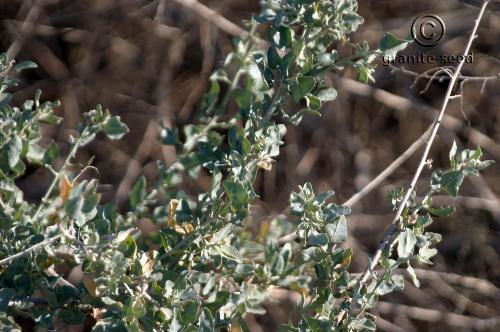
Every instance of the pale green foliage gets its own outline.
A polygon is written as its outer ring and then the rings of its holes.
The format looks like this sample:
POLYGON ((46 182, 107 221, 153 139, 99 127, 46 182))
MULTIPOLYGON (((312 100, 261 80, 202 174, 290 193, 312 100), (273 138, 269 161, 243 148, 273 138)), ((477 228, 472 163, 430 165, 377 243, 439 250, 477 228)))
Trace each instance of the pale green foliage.
MULTIPOLYGON (((208 331, 232 328, 248 331, 244 318, 247 313, 264 314, 262 303, 271 297, 273 288, 281 286, 304 296, 297 309, 300 318, 298 325, 287 324, 281 328, 286 331, 374 330, 373 317, 367 313, 379 296, 403 287, 403 278, 394 271, 403 264, 418 284, 410 263, 429 263, 441 236, 424 230, 432 221, 431 216, 441 217, 453 212, 451 208, 432 207, 431 196, 438 191, 456 194, 464 176, 475 173, 490 163, 480 161, 481 150, 457 152, 456 146, 451 150, 451 170, 436 171, 432 177, 430 191, 418 205, 413 198, 404 211, 396 241, 386 251, 380 263, 383 272, 379 277, 375 271, 372 283, 357 290, 357 279, 347 272, 353 251, 340 246, 347 238, 349 208, 327 202, 334 192, 315 194, 309 183, 290 196, 290 213, 300 219, 297 224, 282 216, 262 224, 260 233, 254 236, 245 228, 252 202, 259 196, 252 186, 260 170, 270 170, 283 142, 287 123, 299 124, 305 114, 319 115, 322 104, 336 98, 337 90, 325 83, 325 74, 350 66, 359 72, 360 81, 373 80, 374 60, 378 55, 394 56, 407 42, 386 34, 378 50, 369 50, 367 43, 349 43, 348 36, 364 20, 356 13, 357 1, 312 1, 284 0, 263 2, 263 13, 252 20, 250 37, 235 40, 235 50, 227 56, 222 68, 212 74, 210 88, 199 105, 197 121, 180 129, 162 127, 160 141, 176 147, 179 157, 171 166, 158 161, 159 179, 154 185, 141 176, 130 191, 127 209, 120 212, 114 204, 101 205, 97 180, 80 181, 77 175, 92 166, 71 164, 78 148, 87 144, 100 132, 112 139, 119 139, 129 131, 126 125, 99 106, 85 114, 77 135, 69 138, 70 149, 61 168, 54 169, 60 151, 56 144, 43 141, 40 134, 41 123, 55 125, 61 120, 53 114, 58 102, 40 102, 41 93, 17 107, 11 106, 12 72, 36 66, 30 62, 16 64, 0 56, 0 196, 2 207, 0 215, 0 294, 0 325, 9 329, 17 328, 12 318, 20 312, 29 313, 39 327, 52 329, 58 321, 74 324, 84 321, 92 308, 101 308, 94 331, 208 331), (14 180, 24 174, 26 163, 38 164, 53 173, 54 179, 40 203, 27 202, 14 180), (56 264, 81 266, 83 281, 74 288, 48 272, 56 264), (186 193, 180 189, 185 178, 197 176, 203 171, 211 177, 209 190, 186 193), (256 46, 256 26, 267 25, 267 48, 263 51, 256 46), (351 45, 355 51, 348 58, 341 58, 333 45, 351 45), (292 115, 286 112, 285 105, 289 100, 305 107, 292 115), (49 243, 20 257, 11 256, 42 241, 49 243), (276 239, 295 231, 299 240, 283 243, 276 239), (351 307, 352 301, 361 306, 361 311, 351 307), (339 314, 342 309, 348 312, 343 318, 339 314)), ((401 201, 402 190, 391 195, 395 206, 401 201)))

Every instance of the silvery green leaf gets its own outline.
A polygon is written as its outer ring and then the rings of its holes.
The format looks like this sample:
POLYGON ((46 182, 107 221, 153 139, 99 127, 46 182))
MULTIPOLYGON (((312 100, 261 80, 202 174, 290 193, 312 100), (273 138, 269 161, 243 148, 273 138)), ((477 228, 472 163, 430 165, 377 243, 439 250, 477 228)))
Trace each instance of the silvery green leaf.
POLYGON ((429 213, 435 216, 440 217, 446 217, 450 215, 455 211, 455 207, 447 206, 443 207, 428 207, 427 210, 429 213))
POLYGON ((108 138, 109 138, 113 140, 118 140, 122 138, 125 134, 129 132, 129 130, 127 126, 121 121, 119 116, 111 116, 107 121, 104 126, 104 131, 108 138))
POLYGON ((174 310, 174 314, 172 320, 170 324, 169 332, 178 332, 182 330, 183 326, 182 320, 181 319, 181 315, 180 311, 178 307, 175 307, 174 310))
POLYGON ((214 320, 212 315, 209 309, 205 308, 204 307, 198 321, 199 328, 198 329, 199 332, 210 332, 214 331, 214 320))
POLYGON ((226 225, 216 232, 213 236, 213 243, 218 243, 226 239, 230 236, 233 231, 235 227, 233 224, 226 224, 226 225))
POLYGON ((285 262, 283 258, 279 252, 275 252, 275 253, 271 261, 270 268, 271 268, 271 272, 275 275, 280 275, 283 273, 285 265, 285 262))
POLYGON ((316 196, 314 200, 317 204, 321 205, 322 204, 329 198, 334 195, 334 191, 332 190, 330 190, 322 193, 316 196))
POLYGON ((401 258, 406 258, 413 254, 413 250, 415 245, 417 241, 417 239, 414 233, 411 229, 405 229, 398 237, 398 244, 397 248, 398 256, 401 258))
POLYGON ((330 88, 326 88, 321 90, 317 93, 317 98, 321 101, 323 102, 335 100, 337 96, 337 90, 331 87, 330 88))
POLYGON ((420 282, 417 277, 415 271, 411 265, 409 264, 408 263, 407 270, 407 271, 409 275, 412 280, 413 284, 418 288, 420 287, 420 282))
POLYGON ((341 215, 340 218, 332 223, 329 223, 325 225, 325 229, 330 239, 333 243, 339 243, 345 241, 347 238, 347 227, 346 220, 345 216, 341 215))
POLYGON ((340 216, 344 216, 349 214, 351 211, 350 207, 346 206, 341 206, 334 204, 329 204, 323 211, 325 217, 325 221, 327 222, 331 222, 333 221, 340 216))
POLYGON ((20 159, 21 154, 23 147, 23 143, 20 137, 16 135, 11 140, 8 144, 8 148, 7 152, 8 156, 8 162, 10 167, 13 168, 17 165, 20 159))
POLYGON ((218 246, 220 254, 224 257, 228 259, 236 261, 241 263, 242 258, 240 252, 235 247, 231 245, 224 244, 219 246, 218 246))
POLYGON ((379 48, 382 52, 384 57, 390 61, 394 60, 398 52, 406 48, 408 44, 408 40, 403 40, 388 32, 386 32, 382 38, 379 43, 379 48))
POLYGON ((303 76, 299 78, 298 78, 296 83, 291 86, 291 91, 294 102, 297 102, 304 97, 313 89, 315 85, 315 81, 314 77, 308 76, 303 76))
POLYGON ((432 262, 430 261, 430 257, 431 258, 437 254, 437 249, 433 248, 428 248, 424 247, 419 250, 419 254, 417 257, 420 262, 424 264, 432 264, 432 262))
POLYGON ((449 153, 449 157, 450 165, 451 169, 455 169, 456 167, 456 162, 457 148, 457 144, 455 140, 454 140, 451 148, 449 153))
POLYGON ((38 65, 35 63, 31 61, 24 61, 19 63, 18 63, 14 66, 14 70, 17 72, 21 72, 23 70, 27 69, 31 69, 38 68, 38 65))
POLYGON ((452 171, 444 173, 441 177, 440 182, 440 186, 449 194, 453 196, 457 196, 458 195, 458 191, 464 179, 464 172, 462 171, 452 171))
POLYGON ((328 237, 326 233, 322 233, 312 232, 308 235, 307 242, 308 244, 312 246, 323 246, 328 244, 328 237))
POLYGON ((243 184, 239 182, 228 180, 223 181, 223 186, 228 196, 232 206, 236 209, 241 209, 248 201, 248 194, 243 184))

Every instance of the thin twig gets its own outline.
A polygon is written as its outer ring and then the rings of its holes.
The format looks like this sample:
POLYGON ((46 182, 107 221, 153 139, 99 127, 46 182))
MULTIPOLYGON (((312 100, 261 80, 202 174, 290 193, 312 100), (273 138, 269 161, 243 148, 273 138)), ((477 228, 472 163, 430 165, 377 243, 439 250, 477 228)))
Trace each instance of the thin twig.
POLYGON ((427 131, 426 131, 415 141, 395 160, 388 166, 378 175, 365 186, 365 187, 342 204, 351 207, 364 197, 380 184, 416 152, 425 142, 428 135, 432 128, 433 127, 429 127, 427 131))
POLYGON ((208 21, 212 23, 220 29, 231 35, 236 35, 244 37, 249 36, 249 32, 227 19, 213 10, 204 5, 196 0, 174 0, 175 2, 192 10, 196 13, 201 16, 208 21))
MULTIPOLYGON (((437 110, 425 104, 412 101, 407 98, 397 95, 382 89, 373 87, 348 78, 333 76, 339 87, 357 95, 372 98, 380 103, 398 111, 405 112, 411 111, 422 117, 434 119, 438 114, 437 110)), ((500 158, 500 144, 493 139, 477 129, 467 126, 460 120, 448 114, 444 114, 441 125, 448 130, 459 133, 469 138, 470 142, 479 146, 496 157, 500 158)))
POLYGON ((39 248, 49 244, 56 241, 62 237, 62 233, 53 237, 47 239, 28 248, 16 254, 10 256, 1 260, 0 261, 0 265, 4 265, 9 263, 18 258, 25 256, 39 248))
POLYGON ((69 153, 64 161, 62 166, 60 170, 54 178, 45 194, 41 200, 40 204, 32 218, 35 222, 37 218, 43 207, 52 194, 64 172, 65 169, 69 164, 72 158, 74 157, 80 146, 80 138, 86 135, 86 128, 79 137, 75 141, 69 153))
MULTIPOLYGON (((395 160, 389 165, 378 175, 373 179, 364 187, 358 192, 345 201, 342 205, 349 206, 353 206, 372 191, 384 181, 395 171, 407 160, 424 144, 429 133, 432 127, 431 125, 419 138, 415 141, 395 160)), ((297 234, 295 231, 283 236, 282 236, 277 239, 277 244, 283 244, 288 242, 293 241, 297 238, 297 234)))
MULTIPOLYGON (((450 80, 441 108, 433 124, 432 130, 427 142, 419 164, 412 180, 389 227, 385 233, 382 241, 381 241, 375 254, 369 263, 365 271, 360 277, 357 288, 357 294, 361 288, 362 288, 369 278, 371 273, 377 265, 382 255, 382 253, 391 240, 396 232, 396 225, 399 220, 414 189, 422 171, 425 167, 430 149, 435 138, 454 88, 456 82, 459 76, 464 63, 465 62, 458 63, 458 65, 453 75, 450 80)), ((473 40, 477 37, 476 33, 486 8, 489 0, 485 0, 479 13, 463 54, 465 56, 469 53, 473 40)), ((345 315, 345 309, 339 315, 339 321, 341 320, 343 315, 345 315)))
MULTIPOLYGON (((398 73, 413 77, 417 79, 425 79, 434 80, 438 79, 439 81, 451 79, 451 75, 445 72, 446 75, 442 76, 437 76, 445 69, 441 67, 437 68, 434 68, 425 72, 421 73, 414 72, 403 67, 398 67, 391 64, 390 66, 392 71, 398 73), (430 71, 435 71, 434 74, 430 75, 430 71), (440 69, 437 72, 436 69, 440 69)), ((480 81, 480 82, 496 80, 500 79, 500 73, 496 75, 486 76, 465 76, 459 75, 459 79, 463 82, 472 81, 480 81)))
POLYGON ((30 34, 31 30, 32 30, 33 22, 37 21, 42 11, 42 0, 36 0, 34 4, 31 6, 26 18, 22 24, 20 28, 18 37, 11 45, 8 49, 6 53, 8 58, 11 59, 15 58, 21 49, 24 42, 30 34))

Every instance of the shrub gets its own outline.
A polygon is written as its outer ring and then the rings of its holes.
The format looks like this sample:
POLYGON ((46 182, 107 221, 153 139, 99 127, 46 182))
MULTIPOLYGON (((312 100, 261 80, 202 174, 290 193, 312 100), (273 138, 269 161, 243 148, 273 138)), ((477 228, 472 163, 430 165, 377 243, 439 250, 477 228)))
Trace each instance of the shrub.
POLYGON ((0 142, 1 146, 0 169, 0 321, 4 329, 19 329, 17 322, 26 318, 47 330, 90 321, 95 331, 128 330, 211 331, 217 329, 248 330, 244 318, 247 313, 263 314, 262 303, 272 297, 273 289, 279 287, 301 294, 302 300, 297 305, 298 322, 282 325, 282 331, 375 330, 374 317, 368 313, 381 295, 403 287, 403 278, 397 269, 404 266, 418 287, 412 263, 429 264, 441 235, 426 230, 433 220, 450 214, 454 208, 433 206, 431 196, 440 191, 455 196, 465 176, 477 173, 492 162, 481 160, 481 149, 459 151, 455 143, 451 149, 449 169, 434 171, 423 199, 417 200, 414 188, 398 188, 391 193, 392 207, 402 211, 375 264, 382 272, 371 269, 360 278, 348 272, 352 251, 340 245, 347 239, 347 218, 351 208, 328 202, 334 191, 316 194, 308 182, 290 197, 290 215, 297 216, 298 224, 283 216, 262 224, 259 234, 252 234, 245 225, 251 204, 258 196, 253 187, 258 172, 270 170, 280 150, 287 125, 298 125, 305 115, 320 115, 321 104, 336 98, 337 90, 326 84, 325 75, 349 67, 357 71, 362 82, 373 81, 374 61, 378 56, 392 57, 408 43, 386 33, 377 50, 370 50, 366 42, 354 43, 347 38, 363 20, 357 13, 356 1, 299 1, 264 2, 262 13, 249 21, 250 35, 235 40, 235 51, 228 55, 222 68, 212 74, 210 89, 201 101, 196 121, 180 130, 162 127, 160 138, 164 144, 175 146, 179 158, 170 166, 158 161, 159 179, 152 185, 142 176, 131 189, 127 210, 121 211, 112 204, 100 204, 100 187, 96 180, 82 180, 81 174, 93 166, 89 164, 75 164, 73 160, 79 148, 89 143, 98 134, 117 140, 128 132, 127 126, 100 106, 86 113, 76 135, 69 137, 70 148, 62 165, 54 165, 60 153, 57 143, 43 144, 41 130, 44 124, 57 125, 61 119, 54 114, 59 102, 42 101, 41 91, 17 107, 12 105, 11 89, 16 85, 15 73, 37 65, 30 62, 16 63, 2 54, 0 60, 0 142), (53 179, 40 203, 27 201, 15 181, 25 173, 26 163, 44 167, 52 173, 53 179), (192 194, 182 192, 182 182, 189 177, 197 178, 202 172, 211 176, 210 189, 192 194), (78 283, 71 284, 56 273, 61 264, 81 268, 82 276, 78 283), (300 110, 292 114, 285 112, 287 103, 300 104, 300 110), (264 41, 256 35, 258 25, 266 27, 264 41), (343 56, 343 49, 352 49, 350 56, 343 56))

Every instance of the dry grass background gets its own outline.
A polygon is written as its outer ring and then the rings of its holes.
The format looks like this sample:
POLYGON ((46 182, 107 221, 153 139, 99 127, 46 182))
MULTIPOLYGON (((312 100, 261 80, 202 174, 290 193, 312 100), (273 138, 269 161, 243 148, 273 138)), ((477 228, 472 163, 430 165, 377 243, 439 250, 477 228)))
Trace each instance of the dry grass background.
MULTIPOLYGON (((222 18, 238 24, 260 10, 258 1, 219 0, 203 2, 205 8, 190 0, 151 1, 141 0, 0 0, 0 48, 20 60, 32 59, 41 67, 27 75, 15 98, 22 100, 40 87, 48 98, 59 98, 62 102, 63 125, 56 130, 48 129, 47 135, 65 146, 65 140, 79 121, 82 112, 100 102, 122 118, 132 130, 123 141, 114 144, 100 138, 78 155, 83 161, 94 155, 101 182, 113 185, 103 198, 124 205, 131 185, 141 173, 154 180, 156 174, 156 159, 163 159, 168 163, 175 159, 175 150, 161 146, 157 140, 159 122, 179 126, 192 120, 197 103, 207 87, 208 76, 223 60, 232 47, 232 35, 240 31, 222 18), (221 16, 209 14, 207 7, 221 16)), ((322 119, 307 117, 299 127, 289 129, 282 153, 272 171, 262 174, 255 185, 261 197, 253 209, 252 224, 265 221, 285 210, 290 192, 306 181, 310 181, 320 190, 334 189, 337 193, 336 200, 341 203, 361 189, 407 149, 425 130, 431 122, 432 108, 439 107, 447 82, 435 82, 423 93, 427 80, 419 80, 412 88, 415 78, 380 64, 376 73, 376 83, 369 87, 353 83, 354 73, 348 71, 329 78, 339 92, 339 99, 324 106, 322 119)), ((434 224, 431 228, 445 236, 431 270, 418 271, 423 283, 420 289, 407 282, 405 292, 386 296, 378 308, 380 331, 499 331, 493 326, 500 314, 500 205, 497 197, 500 193, 500 163, 486 169, 481 177, 466 180, 460 198, 441 198, 442 203, 459 205, 455 214, 434 224)), ((413 44, 402 54, 461 54, 478 9, 454 0, 391 1, 359 0, 360 13, 367 21, 351 39, 368 41, 373 48, 386 30, 404 38, 409 34, 411 21, 419 14, 429 12, 440 15, 446 24, 446 38, 436 47, 426 49, 413 44)), ((486 158, 500 161, 499 81, 490 79, 484 87, 481 81, 468 81, 463 84, 463 101, 454 100, 449 107, 442 128, 431 152, 436 166, 446 166, 447 154, 453 138, 469 148, 479 144, 484 148, 486 158)), ((386 197, 389 190, 409 180, 418 162, 418 153, 407 161, 372 192, 357 203, 348 219, 351 238, 346 244, 354 248, 353 273, 365 268, 368 253, 372 253, 392 215, 386 197)), ((463 74, 471 76, 494 76, 500 74, 500 14, 489 11, 481 24, 478 38, 473 45, 474 63, 466 65, 463 74)), ((287 315, 289 295, 283 294, 279 305, 269 303, 267 316, 249 318, 253 331, 272 331, 287 315)), ((40 199, 48 183, 48 174, 32 170, 19 182, 30 199, 40 199)), ((191 181, 185 186, 187 191, 208 185, 202 176, 198 181, 191 181)), ((409 70, 421 73, 434 65, 404 65, 409 70)), ((419 185, 425 186, 429 175, 427 170, 419 185)))

